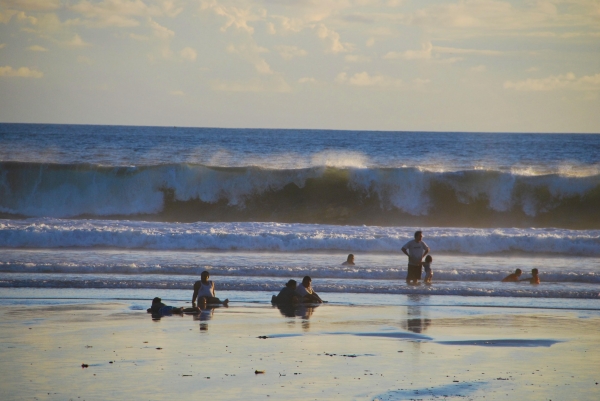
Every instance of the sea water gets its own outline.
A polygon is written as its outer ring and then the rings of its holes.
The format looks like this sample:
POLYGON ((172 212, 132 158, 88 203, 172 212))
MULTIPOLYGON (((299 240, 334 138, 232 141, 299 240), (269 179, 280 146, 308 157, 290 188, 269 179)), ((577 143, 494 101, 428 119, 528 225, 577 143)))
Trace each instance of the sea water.
POLYGON ((348 303, 360 296, 441 295, 453 300, 461 296, 510 305, 516 298, 521 303, 554 305, 554 300, 598 307, 600 287, 600 135, 391 132, 0 124, 0 297, 55 291, 94 289, 101 298, 120 292, 160 295, 161 291, 187 291, 203 270, 209 270, 220 291, 256 302, 279 290, 288 279, 312 275, 315 290, 348 303), (406 286, 406 258, 399 249, 421 228, 433 256, 433 285, 406 286), (498 282, 519 267, 527 277, 531 268, 539 268, 542 285, 498 282), (348 253, 356 254, 356 266, 341 266, 348 253))

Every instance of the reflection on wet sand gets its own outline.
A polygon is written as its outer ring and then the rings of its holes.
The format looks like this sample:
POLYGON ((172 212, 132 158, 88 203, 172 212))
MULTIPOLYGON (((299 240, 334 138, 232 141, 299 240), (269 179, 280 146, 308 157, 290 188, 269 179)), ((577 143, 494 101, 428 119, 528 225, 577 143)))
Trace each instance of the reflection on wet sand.
POLYGON ((194 321, 200 321, 200 331, 208 331, 208 327, 209 327, 208 323, 212 318, 214 314, 214 311, 216 307, 214 306, 207 305, 206 307, 202 308, 200 308, 200 313, 194 315, 193 318, 194 321))
POLYGON ((310 328, 310 319, 314 312, 314 310, 320 305, 308 304, 301 304, 297 305, 285 304, 273 304, 273 308, 274 307, 278 309, 282 316, 292 318, 298 317, 302 318, 302 326, 305 331, 308 331, 310 328))
MULTIPOLYGON (((428 328, 431 324, 431 319, 426 318, 422 316, 422 310, 420 305, 408 305, 407 308, 407 315, 409 318, 400 322, 401 327, 409 331, 419 334, 424 333, 428 328)), ((410 294, 408 296, 409 300, 416 303, 420 302, 427 301, 429 297, 428 295, 410 294)))

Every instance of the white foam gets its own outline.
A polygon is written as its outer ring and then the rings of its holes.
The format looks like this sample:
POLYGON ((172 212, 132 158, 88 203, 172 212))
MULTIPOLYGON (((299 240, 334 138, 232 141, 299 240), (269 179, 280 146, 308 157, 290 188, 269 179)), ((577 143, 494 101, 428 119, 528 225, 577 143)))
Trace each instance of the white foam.
MULTIPOLYGON (((413 236, 415 228, 401 227, 350 226, 266 223, 165 223, 105 220, 68 220, 44 218, 21 220, 0 220, 0 247, 20 247, 43 248, 68 247, 112 247, 128 249, 138 248, 172 250, 203 250, 207 249, 260 251, 271 250, 287 252, 329 250, 399 253, 402 246, 413 236)), ((428 228, 425 232, 427 244, 437 252, 452 252, 477 255, 512 252, 541 253, 592 256, 600 256, 600 230, 532 229, 514 229, 428 228)))

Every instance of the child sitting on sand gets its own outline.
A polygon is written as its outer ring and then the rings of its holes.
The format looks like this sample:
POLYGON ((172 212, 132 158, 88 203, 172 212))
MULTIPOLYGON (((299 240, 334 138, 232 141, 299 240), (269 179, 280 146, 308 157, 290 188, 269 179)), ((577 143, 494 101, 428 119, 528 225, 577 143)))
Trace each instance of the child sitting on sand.
POLYGON ((431 268, 431 264, 433 260, 431 255, 427 255, 423 264, 424 269, 426 274, 424 281, 424 283, 428 283, 429 284, 431 283, 433 274, 431 268))
POLYGON ((208 280, 210 276, 209 271, 203 271, 201 274, 201 280, 194 283, 194 290, 192 300, 192 304, 194 307, 196 303, 196 299, 198 299, 198 304, 204 303, 209 304, 222 304, 227 307, 229 300, 220 301, 220 299, 215 297, 214 283, 208 280))
POLYGON ((540 284, 539 272, 537 268, 535 268, 531 270, 532 276, 533 277, 529 278, 522 279, 519 281, 527 281, 531 284, 540 284))

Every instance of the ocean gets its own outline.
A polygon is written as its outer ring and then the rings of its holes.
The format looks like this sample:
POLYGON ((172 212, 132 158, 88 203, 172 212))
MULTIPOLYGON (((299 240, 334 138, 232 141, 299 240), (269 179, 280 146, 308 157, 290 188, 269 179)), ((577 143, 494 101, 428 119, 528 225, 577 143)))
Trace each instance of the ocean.
POLYGON ((80 288, 99 298, 132 294, 150 295, 168 291, 188 301, 191 286, 203 270, 209 270, 219 290, 251 302, 268 302, 288 279, 311 275, 315 291, 341 302, 359 301, 364 294, 388 300, 395 295, 439 296, 438 301, 494 303, 505 305, 574 305, 600 309, 600 135, 431 132, 395 132, 18 124, 0 124, 0 299, 32 298, 37 294, 65 294, 80 288), (433 285, 405 285, 406 256, 399 250, 420 228, 433 256, 433 285), (539 268, 542 285, 498 282, 519 267, 527 278, 532 268, 539 268), (356 255, 356 266, 341 266, 349 252, 356 255))

